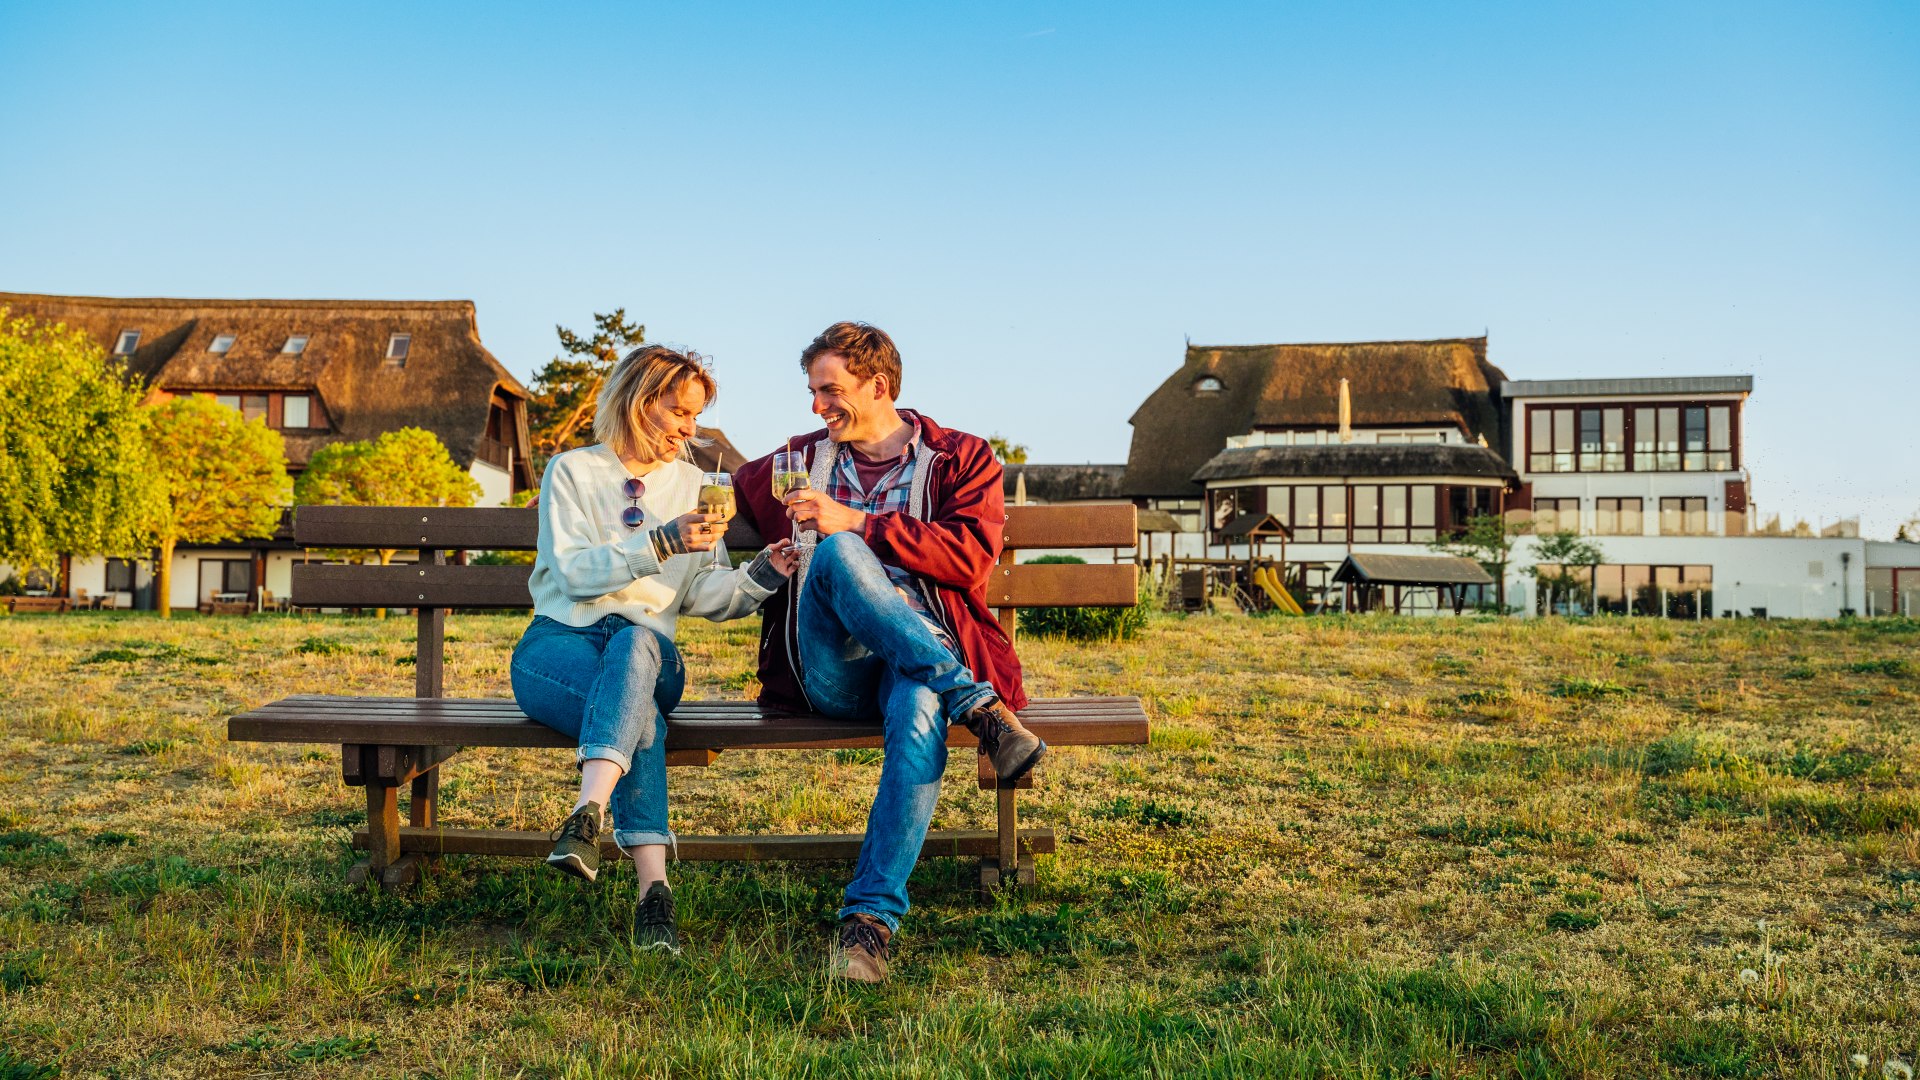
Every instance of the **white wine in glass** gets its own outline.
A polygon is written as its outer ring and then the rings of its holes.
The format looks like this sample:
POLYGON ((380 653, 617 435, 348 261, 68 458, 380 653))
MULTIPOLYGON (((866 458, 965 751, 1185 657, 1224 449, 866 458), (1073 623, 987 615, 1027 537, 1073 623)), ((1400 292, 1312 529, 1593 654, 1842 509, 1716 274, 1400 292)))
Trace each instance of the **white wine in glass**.
MULTIPOLYGON (((731 474, 723 472, 709 472, 704 474, 698 498, 700 513, 720 515, 722 523, 732 520, 736 512, 736 502, 731 474)), ((724 566, 721 542, 715 542, 712 565, 724 566)))
MULTIPOLYGON (((790 492, 810 488, 810 478, 805 466, 804 453, 796 451, 775 451, 772 474, 772 490, 776 498, 784 504, 790 492)), ((790 530, 797 543, 799 530, 797 524, 790 530)))

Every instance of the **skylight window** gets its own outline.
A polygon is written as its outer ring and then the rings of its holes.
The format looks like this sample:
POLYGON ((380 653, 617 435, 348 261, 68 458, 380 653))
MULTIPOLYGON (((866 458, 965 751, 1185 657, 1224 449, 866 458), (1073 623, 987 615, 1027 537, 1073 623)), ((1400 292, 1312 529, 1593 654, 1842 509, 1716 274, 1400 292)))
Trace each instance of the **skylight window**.
POLYGON ((294 335, 287 338, 282 350, 283 354, 297 355, 302 354, 306 349, 309 339, 308 335, 294 335))
POLYGON ((137 349, 141 336, 141 332, 137 330, 123 330, 119 336, 114 351, 115 356, 129 356, 137 349))
POLYGON ((231 334, 221 334, 215 336, 209 347, 208 351, 213 354, 224 355, 228 353, 236 341, 236 336, 231 334))
POLYGON ((1216 377, 1207 374, 1195 380, 1192 387, 1195 393, 1204 393, 1209 394, 1218 393, 1225 389, 1222 381, 1216 377))
POLYGON ((395 333, 390 336, 386 357, 387 361, 393 366, 404 366, 409 354, 411 334, 395 333))

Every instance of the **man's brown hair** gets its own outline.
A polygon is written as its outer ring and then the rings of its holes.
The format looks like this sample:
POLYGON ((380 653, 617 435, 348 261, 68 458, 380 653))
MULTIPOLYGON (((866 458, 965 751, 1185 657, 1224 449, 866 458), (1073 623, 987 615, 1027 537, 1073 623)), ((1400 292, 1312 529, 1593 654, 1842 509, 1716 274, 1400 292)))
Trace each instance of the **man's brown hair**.
POLYGON ((899 400, 901 377, 901 357, 889 334, 865 322, 842 321, 834 324, 823 331, 803 350, 800 360, 803 371, 809 372, 814 361, 827 353, 838 353, 843 357, 849 373, 864 381, 879 375, 885 376, 890 398, 899 400))

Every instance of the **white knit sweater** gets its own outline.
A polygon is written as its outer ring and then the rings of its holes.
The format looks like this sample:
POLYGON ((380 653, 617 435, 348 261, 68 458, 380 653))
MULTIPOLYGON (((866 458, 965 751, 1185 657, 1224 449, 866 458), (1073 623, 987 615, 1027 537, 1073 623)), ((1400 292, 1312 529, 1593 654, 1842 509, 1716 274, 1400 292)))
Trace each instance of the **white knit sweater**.
POLYGON ((641 477, 647 489, 640 503, 646 516, 643 526, 629 530, 620 519, 629 502, 622 487, 631 474, 611 449, 599 444, 565 452, 550 460, 540 491, 538 551, 530 585, 536 613, 581 628, 614 613, 673 637, 680 613, 724 621, 753 613, 773 590, 752 578, 747 567, 715 566, 713 551, 673 556, 660 564, 650 543, 650 531, 696 509, 703 473, 685 460, 670 462, 641 477))

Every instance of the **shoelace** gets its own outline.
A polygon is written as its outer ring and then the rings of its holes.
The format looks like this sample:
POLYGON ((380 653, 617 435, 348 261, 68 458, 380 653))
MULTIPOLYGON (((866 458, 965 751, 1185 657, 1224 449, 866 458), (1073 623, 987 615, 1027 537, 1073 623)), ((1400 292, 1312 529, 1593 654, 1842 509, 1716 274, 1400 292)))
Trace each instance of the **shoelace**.
POLYGON ((598 823, 584 807, 570 816, 557 830, 550 834, 550 840, 556 842, 564 837, 586 842, 593 842, 598 831, 598 823))
POLYGON ((640 921, 643 925, 669 925, 673 923, 673 901, 670 894, 660 893, 651 893, 641 898, 639 915, 640 921))
POLYGON ((842 948, 861 947, 874 954, 883 958, 888 957, 889 947, 888 942, 882 936, 879 928, 869 923, 856 919, 849 922, 842 930, 840 943, 842 948))

